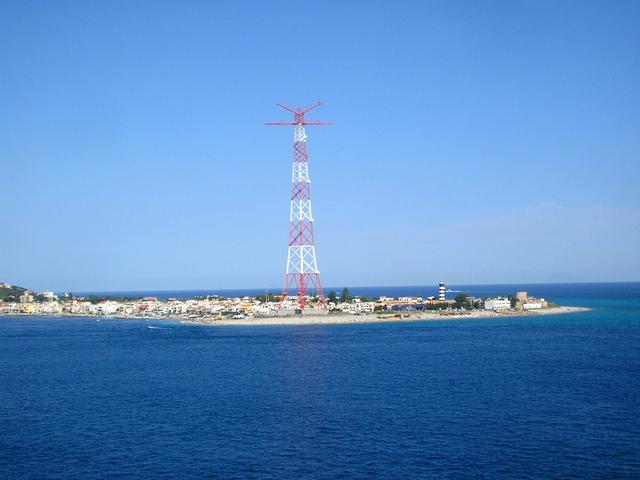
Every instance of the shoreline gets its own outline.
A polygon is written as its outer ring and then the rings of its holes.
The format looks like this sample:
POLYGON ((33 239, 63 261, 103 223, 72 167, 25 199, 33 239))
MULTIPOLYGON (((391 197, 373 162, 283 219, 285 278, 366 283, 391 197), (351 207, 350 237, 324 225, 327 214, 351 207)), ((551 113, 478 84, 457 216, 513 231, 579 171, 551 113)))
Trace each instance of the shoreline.
POLYGON ((399 317, 390 314, 336 315, 313 315, 278 317, 265 317, 238 319, 229 319, 217 320, 213 318, 208 318, 183 320, 177 319, 181 323, 187 325, 214 326, 292 326, 315 325, 358 324, 392 323, 409 322, 460 320, 477 320, 489 318, 522 317, 588 312, 592 308, 573 306, 558 306, 539 310, 519 311, 479 311, 475 312, 443 314, 439 313, 418 313, 405 314, 399 317))
POLYGON ((13 313, 0 313, 0 317, 6 316, 23 317, 70 317, 102 319, 164 321, 177 322, 184 325, 203 326, 291 326, 318 325, 359 324, 394 323, 458 320, 478 320, 492 318, 521 317, 538 316, 587 312, 592 308, 576 306, 558 306, 539 310, 519 311, 510 310, 504 311, 476 311, 465 313, 452 312, 448 313, 435 312, 431 313, 406 313, 399 316, 391 314, 377 314, 373 313, 357 315, 351 314, 291 316, 279 317, 258 317, 239 319, 217 319, 213 317, 204 317, 197 319, 182 319, 178 317, 136 316, 101 315, 73 314, 56 315, 13 313))

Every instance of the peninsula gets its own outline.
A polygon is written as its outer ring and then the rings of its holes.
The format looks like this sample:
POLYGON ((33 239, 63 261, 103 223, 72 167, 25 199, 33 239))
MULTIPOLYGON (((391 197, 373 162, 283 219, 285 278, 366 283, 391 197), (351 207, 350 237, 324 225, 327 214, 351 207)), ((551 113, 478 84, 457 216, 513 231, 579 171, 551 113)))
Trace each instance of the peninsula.
POLYGON ((164 319, 176 320, 187 324, 210 325, 277 325, 332 324, 462 319, 558 314, 586 311, 587 308, 555 305, 542 298, 531 297, 527 292, 516 292, 513 296, 483 298, 473 297, 460 293, 453 299, 446 299, 443 292, 437 297, 397 297, 379 296, 375 298, 352 296, 346 287, 340 296, 331 291, 324 303, 314 296, 309 299, 308 306, 304 311, 295 310, 295 298, 282 298, 268 294, 230 298, 212 295, 184 299, 170 298, 162 300, 155 297, 100 296, 96 295, 78 296, 68 293, 58 295, 50 291, 38 292, 0 282, 0 315, 66 316, 164 319))

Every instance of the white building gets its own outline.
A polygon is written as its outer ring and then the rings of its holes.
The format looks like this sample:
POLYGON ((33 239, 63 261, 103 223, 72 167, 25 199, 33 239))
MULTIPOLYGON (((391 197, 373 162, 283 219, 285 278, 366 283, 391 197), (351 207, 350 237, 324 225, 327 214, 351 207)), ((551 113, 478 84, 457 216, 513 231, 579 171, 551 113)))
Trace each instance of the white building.
POLYGON ((527 302, 522 305, 523 309, 526 310, 535 309, 539 309, 543 308, 543 306, 542 302, 527 302))
POLYGON ((497 298, 492 298, 485 300, 484 305, 484 310, 502 310, 511 308, 511 303, 509 298, 499 297, 497 298))
POLYGON ((353 306, 356 312, 374 312, 375 307, 375 303, 373 302, 355 302, 353 306))
POLYGON ((34 301, 34 296, 29 293, 25 292, 24 294, 19 296, 19 299, 20 303, 30 303, 34 301))
POLYGON ((270 305, 256 305, 254 308, 254 316, 276 316, 278 312, 278 305, 276 304, 270 305))
POLYGON ((418 303, 423 301, 423 298, 421 297, 399 297, 398 300, 401 303, 418 303))
POLYGON ((118 302, 112 301, 105 301, 96 305, 96 310, 103 315, 112 315, 116 313, 119 309, 120 305, 118 302))

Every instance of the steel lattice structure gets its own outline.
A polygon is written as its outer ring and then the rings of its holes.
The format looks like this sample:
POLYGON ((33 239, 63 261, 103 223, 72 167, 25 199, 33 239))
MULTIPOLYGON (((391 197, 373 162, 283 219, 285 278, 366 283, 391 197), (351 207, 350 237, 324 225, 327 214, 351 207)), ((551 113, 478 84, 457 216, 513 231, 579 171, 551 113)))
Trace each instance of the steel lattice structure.
POLYGON ((292 113, 294 117, 292 121, 267 122, 266 125, 285 125, 294 127, 293 160, 288 253, 284 287, 283 292, 283 302, 289 295, 290 289, 295 288, 297 292, 301 311, 305 308, 306 299, 310 290, 314 290, 320 301, 324 305, 325 301, 320 279, 320 274, 317 264, 314 231, 314 222, 312 213, 310 179, 308 164, 306 125, 332 125, 332 122, 307 121, 304 114, 319 106, 320 101, 304 109, 294 108, 278 103, 277 105, 292 113))

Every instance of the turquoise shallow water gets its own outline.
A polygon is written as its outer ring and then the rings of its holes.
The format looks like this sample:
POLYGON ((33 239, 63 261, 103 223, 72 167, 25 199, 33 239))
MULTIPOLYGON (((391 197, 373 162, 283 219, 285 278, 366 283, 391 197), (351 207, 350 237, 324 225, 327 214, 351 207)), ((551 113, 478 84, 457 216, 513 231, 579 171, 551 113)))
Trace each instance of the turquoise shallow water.
MULTIPOLYGON (((528 290, 558 303, 591 306, 591 312, 559 316, 392 324, 285 327, 200 327, 161 322, 55 318, 0 317, 0 478, 419 478, 640 478, 640 284, 529 286, 528 290)), ((486 286, 484 291, 510 287, 486 286)))

